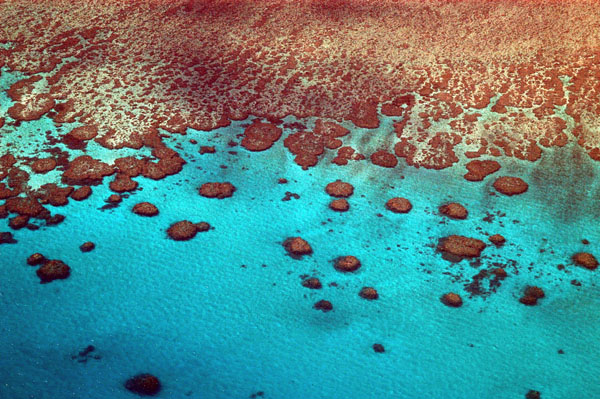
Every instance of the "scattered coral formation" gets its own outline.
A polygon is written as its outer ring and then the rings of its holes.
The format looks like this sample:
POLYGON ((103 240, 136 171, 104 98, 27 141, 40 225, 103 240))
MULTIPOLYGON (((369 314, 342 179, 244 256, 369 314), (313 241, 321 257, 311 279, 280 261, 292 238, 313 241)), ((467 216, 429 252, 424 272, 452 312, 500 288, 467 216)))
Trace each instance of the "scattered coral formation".
POLYGON ((397 213, 408 213, 412 208, 412 204, 408 199, 400 197, 392 198, 386 202, 386 208, 392 212, 397 213))
POLYGON ((354 191, 354 187, 349 183, 338 180, 334 181, 334 182, 327 184, 326 189, 327 194, 333 197, 337 197, 346 198, 352 195, 354 191))
POLYGON ((348 255, 350 256, 342 256, 336 259, 334 263, 335 269, 342 272, 353 272, 357 270, 361 267, 361 262, 354 256, 348 255))
POLYGON ((376 343, 372 345, 374 352, 379 353, 384 353, 385 351, 385 349, 383 345, 378 343, 376 343))
POLYGON ((89 241, 84 243, 79 247, 81 251, 82 252, 87 253, 85 252, 90 252, 95 249, 95 245, 93 242, 89 241))
POLYGON ((336 199, 330 202, 329 207, 331 209, 338 212, 345 212, 349 210, 350 206, 347 200, 343 198, 339 198, 341 199, 336 199))
POLYGON ((40 268, 36 272, 42 283, 48 283, 55 280, 60 279, 67 279, 70 275, 70 267, 63 262, 59 260, 49 260, 44 262, 40 268))
POLYGON ((464 258, 470 258, 479 257, 486 246, 484 242, 478 239, 457 235, 453 235, 439 239, 438 250, 444 254, 447 259, 454 261, 458 261, 464 258))
POLYGON ((443 215, 453 219, 466 219, 468 215, 468 212, 465 207, 458 203, 453 202, 451 203, 445 204, 439 207, 439 212, 443 215))
POLYGON ((302 286, 303 286, 310 289, 320 289, 322 288, 322 284, 318 278, 314 277, 310 277, 302 281, 302 286))
POLYGON ((324 312, 328 312, 332 310, 333 308, 333 306, 331 302, 326 300, 320 300, 314 304, 313 307, 318 310, 320 310, 324 312))
POLYGON ((598 262, 596 258, 593 254, 585 252, 581 252, 573 255, 572 260, 576 265, 581 266, 587 269, 592 270, 596 269, 598 266, 598 262))
POLYGON ((489 160, 473 160, 466 164, 466 167, 468 171, 464 176, 465 179, 469 181, 481 181, 487 176, 500 170, 501 166, 497 161, 489 160))
POLYGON ((47 173, 51 171, 57 166, 57 161, 52 158, 44 158, 42 159, 38 159, 32 163, 31 168, 35 173, 43 174, 47 173))
POLYGON ((153 396, 159 393, 161 389, 161 384, 159 380, 156 376, 147 373, 143 373, 132 377, 126 381, 124 385, 126 389, 139 395, 153 396))
POLYGON ((135 205, 132 209, 133 213, 137 214, 137 215, 150 217, 155 216, 159 214, 159 210, 158 209, 155 205, 149 202, 140 202, 135 205))
POLYGON ((380 298, 376 289, 372 287, 363 287, 359 292, 359 296, 362 298, 369 300, 374 300, 380 298))
POLYGON ((296 257, 300 257, 304 255, 309 255, 313 252, 312 248, 308 242, 300 237, 291 237, 284 240, 283 245, 287 252, 291 255, 296 257))
POLYGON ((281 137, 282 129, 270 123, 263 123, 255 121, 244 130, 244 137, 241 143, 243 147, 250 151, 264 151, 268 149, 281 137))
POLYGON ((458 294, 451 292, 443 295, 441 298, 442 303, 450 307, 458 307, 462 306, 463 302, 461 297, 458 294))
POLYGON ((172 224, 167 230, 167 233, 170 238, 176 241, 186 241, 191 239, 195 237, 198 232, 207 231, 211 227, 206 223, 193 223, 187 220, 183 220, 172 224))
POLYGON ((27 264, 31 266, 36 266, 42 264, 47 261, 46 257, 43 254, 39 253, 34 253, 27 258, 27 264))
POLYGON ((499 234, 494 234, 489 237, 489 241, 495 245, 497 246, 501 246, 505 244, 506 241, 505 237, 499 234))
POLYGON ((536 305, 538 300, 545 297, 545 293, 544 293, 543 289, 537 286, 527 286, 522 297, 518 300, 523 304, 528 306, 532 306, 536 305))
POLYGON ((207 198, 215 198, 222 199, 226 198, 231 197, 236 190, 235 186, 228 182, 212 182, 202 184, 199 190, 200 195, 207 198))
POLYGON ((520 178, 518 177, 503 176, 498 178, 494 183, 493 186, 497 191, 505 195, 509 196, 518 195, 524 193, 528 190, 528 184, 520 178))

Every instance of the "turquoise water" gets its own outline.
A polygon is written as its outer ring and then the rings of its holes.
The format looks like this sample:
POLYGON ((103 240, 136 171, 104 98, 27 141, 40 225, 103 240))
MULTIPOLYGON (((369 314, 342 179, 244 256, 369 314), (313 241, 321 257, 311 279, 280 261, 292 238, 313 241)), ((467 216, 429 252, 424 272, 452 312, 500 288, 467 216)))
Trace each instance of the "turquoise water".
MULTIPOLYGON (((50 210, 68 216, 59 226, 14 232, 18 244, 0 246, 0 262, 3 278, 0 287, 0 398, 133 398, 122 385, 128 377, 145 371, 157 375, 164 386, 158 398, 247 398, 261 390, 266 398, 496 398, 522 398, 529 389, 541 390, 543 398, 600 397, 600 387, 595 382, 600 363, 597 333, 600 311, 596 272, 574 267, 569 260, 573 253, 584 250, 595 253, 600 237, 596 220, 600 214, 598 167, 574 146, 546 152, 537 164, 501 159, 503 169, 495 175, 518 175, 530 183, 529 192, 515 197, 492 195, 494 174, 478 184, 463 179, 465 161, 443 172, 411 168, 401 161, 395 169, 382 169, 363 161, 340 167, 330 163, 333 153, 306 172, 294 163, 281 138, 268 152, 250 153, 240 146, 231 148, 226 143, 244 130, 241 121, 212 132, 192 131, 165 140, 188 161, 181 173, 158 182, 136 177, 142 188, 114 209, 100 210, 111 193, 107 183, 95 187, 89 200, 50 210), (500 248, 488 245, 478 266, 465 261, 452 265, 435 251, 438 238, 456 233, 487 240, 488 233, 505 235, 508 243, 500 248), (24 261, 34 251, 66 262, 72 269, 70 278, 41 285, 34 269, 24 261), (503 264, 510 275, 493 294, 470 298, 465 286, 480 270, 503 264), (339 178, 355 185, 350 211, 340 214, 329 210, 325 184, 339 178), (208 222, 215 228, 183 243, 166 239, 167 226, 182 219, 208 222), (238 188, 233 197, 222 200, 202 198, 196 188, 209 181, 230 181, 238 188), (281 244, 286 237, 300 235, 312 245, 315 254, 297 260, 287 256, 281 244), (437 214, 437 206, 449 201, 459 201, 470 211, 465 221, 446 220, 437 214), (356 255, 364 265, 357 273, 343 274, 334 270, 332 260, 341 255, 356 255), (517 301, 528 284, 543 286, 547 296, 534 307, 525 307, 517 301), (396 195, 410 199, 414 210, 402 216, 385 211, 384 202, 396 195), (130 212, 134 204, 144 201, 154 202, 161 212, 156 218, 142 218, 130 212), (445 307, 438 298, 450 290, 462 295, 465 305, 457 309, 445 307), (308 290, 300 285, 302 275, 319 276, 323 290, 308 290), (81 362, 71 357, 91 344, 100 358, 81 362), (375 286, 381 298, 368 302, 357 295, 362 286, 375 286), (325 314, 311 308, 320 298, 332 301, 334 310, 325 314), (217 154, 198 155, 199 145, 215 145, 217 154), (94 241, 96 250, 83 254, 78 248, 84 241, 94 241), (384 344, 386 352, 378 355, 371 347, 375 343, 384 344), (301 197, 281 202, 287 190, 301 197), (277 184, 281 176, 289 180, 289 184, 277 184)), ((20 152, 36 152, 35 129, 56 129, 45 118, 19 126, 19 132, 30 134, 33 140, 19 142, 20 152)), ((108 161, 130 153, 108 151, 90 142, 87 154, 108 161)), ((1 132, 2 146, 14 139, 7 126, 1 132)), ((0 221, 0 231, 9 231, 6 219, 0 221)), ((2 97, 1 111, 7 108, 7 99, 2 97)), ((70 151, 73 158, 82 152, 70 151)))

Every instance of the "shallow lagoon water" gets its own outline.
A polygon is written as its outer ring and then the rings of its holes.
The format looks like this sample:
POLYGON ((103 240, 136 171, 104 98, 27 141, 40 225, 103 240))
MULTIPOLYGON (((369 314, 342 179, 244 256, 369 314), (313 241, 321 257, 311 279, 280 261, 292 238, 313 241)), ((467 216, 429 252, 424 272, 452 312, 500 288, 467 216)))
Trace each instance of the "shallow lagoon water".
MULTIPOLYGON (((598 167, 573 147, 549 151, 536 163, 501 160, 502 170, 479 183, 464 181, 464 161, 447 170, 437 171, 411 168, 402 162, 394 169, 382 169, 362 161, 342 167, 329 163, 330 154, 316 167, 303 172, 279 141, 266 153, 251 153, 240 147, 228 147, 227 142, 241 132, 243 121, 212 132, 191 131, 165 139, 188 162, 181 173, 158 182, 136 177, 142 188, 113 209, 101 210, 110 192, 107 178, 88 200, 52 210, 68 217, 58 226, 15 232, 17 244, 0 246, 3 279, 0 285, 0 398, 135 398, 122 385, 129 376, 142 372, 156 373, 164 384, 159 398, 246 398, 262 390, 265 398, 420 398, 424 397, 491 398, 522 398, 529 389, 541 390, 543 398, 600 397, 600 388, 594 383, 600 357, 596 332, 600 314, 596 272, 574 267, 569 260, 573 252, 598 249, 598 167), (465 261, 453 265, 436 252, 437 239, 454 233, 484 239, 497 232, 508 238, 504 247, 487 246, 479 268, 465 261), (494 262, 505 265, 509 276, 491 296, 470 298, 464 287, 481 268, 493 267, 494 262), (25 258, 35 251, 70 264, 71 278, 42 285, 25 258), (325 185, 338 178, 355 185, 348 212, 339 214, 329 210, 325 185), (171 223, 184 219, 209 222, 214 228, 187 242, 168 241, 165 230, 171 223), (531 184, 528 193, 514 197, 496 195, 491 185, 496 175, 519 175, 531 184), (202 198, 196 188, 208 181, 230 181, 238 188, 233 197, 222 200, 202 198), (315 253, 298 261, 287 256, 281 244, 286 237, 300 235, 312 245, 315 253), (449 201, 461 202, 469 211, 468 220, 450 221, 437 214, 437 206, 449 201), (357 273, 343 274, 334 270, 332 259, 349 253, 358 257, 364 265, 357 273), (543 286, 547 296, 535 307, 522 306, 517 299, 528 284, 543 286), (414 209, 404 216, 385 211, 384 203, 393 196, 408 197, 414 209), (142 218, 130 212, 134 204, 145 200, 154 203, 161 212, 156 218, 142 218), (459 309, 446 308, 438 298, 447 291, 460 292, 466 303, 459 309), (317 275, 325 285, 321 291, 302 288, 300 275, 317 275), (92 343, 101 358, 80 362, 70 357, 92 343), (379 290, 380 300, 367 302, 357 295, 366 284, 379 290), (335 310, 326 314, 311 308, 320 298, 332 301, 335 310), (217 154, 198 155, 199 145, 215 145, 217 154), (92 240, 97 249, 81 254, 78 246, 92 240), (386 352, 378 355, 370 347, 375 342, 385 345, 386 352), (286 191, 297 193, 301 198, 281 201, 286 191), (581 282, 580 288, 571 284, 572 278, 581 282), (289 184, 276 183, 283 176, 289 184)), ((87 154, 107 161, 129 153, 111 153, 91 142, 87 154)), ((46 118, 20 126, 25 131, 55 129, 46 118)), ((21 151, 34 151, 35 142, 21 142, 21 151)), ((8 231, 7 220, 0 220, 0 231, 8 231)))

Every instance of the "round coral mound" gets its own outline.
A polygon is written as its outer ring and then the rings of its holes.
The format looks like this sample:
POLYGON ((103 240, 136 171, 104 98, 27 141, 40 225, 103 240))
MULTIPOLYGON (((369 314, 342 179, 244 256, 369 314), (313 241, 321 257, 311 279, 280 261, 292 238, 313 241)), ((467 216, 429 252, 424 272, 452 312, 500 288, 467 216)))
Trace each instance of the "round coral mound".
POLYGON ((497 278, 502 279, 506 278, 508 275, 508 274, 504 268, 494 268, 496 269, 492 269, 491 271, 497 278))
POLYGON ((438 250, 440 250, 449 260, 458 261, 464 258, 469 258, 478 257, 486 246, 486 245, 482 240, 456 235, 450 235, 452 236, 445 237, 439 240, 438 250))
POLYGON ((463 302, 461 297, 458 294, 451 292, 443 295, 441 298, 442 303, 450 307, 458 307, 462 306, 463 302))
POLYGON ((98 133, 97 127, 93 126, 81 126, 73 129, 68 133, 69 135, 78 140, 90 140, 96 137, 98 133))
POLYGON ((489 237, 489 241, 493 243, 494 245, 499 246, 503 245, 506 241, 505 237, 499 234, 496 234, 489 237))
POLYGON ((36 272, 42 283, 47 283, 57 279, 65 279, 69 277, 70 273, 70 267, 63 262, 59 260, 49 260, 42 265, 36 272))
POLYGON ((72 160, 67 167, 62 176, 63 183, 70 185, 96 185, 101 183, 104 177, 111 175, 115 172, 114 168, 110 165, 86 155, 82 155, 72 160))
POLYGON ((184 241, 189 240, 195 237, 198 231, 197 225, 187 220, 183 220, 175 223, 170 226, 167 231, 168 236, 172 239, 178 241, 184 241))
POLYGON ((121 202, 122 202, 122 198, 120 195, 116 194, 113 194, 108 197, 107 202, 111 203, 112 204, 117 204, 121 202))
POLYGON ((395 155, 383 150, 379 150, 372 154, 370 157, 372 163, 378 166, 389 168, 393 168, 398 165, 398 161, 395 155))
POLYGON ((310 289, 321 289, 322 285, 319 279, 315 277, 311 277, 306 279, 301 282, 302 286, 303 286, 310 289))
POLYGON ((93 242, 89 241, 84 243, 79 247, 82 252, 89 252, 95 249, 95 245, 93 242))
POLYGON ((32 163, 31 168, 35 173, 44 174, 54 169, 57 165, 57 163, 54 159, 50 158, 46 158, 42 159, 38 159, 32 163))
POLYGON ((396 197, 391 199, 386 202, 386 208, 392 212, 397 213, 408 213, 412 209, 412 205, 408 199, 400 197, 396 197))
POLYGON ((217 152, 214 146, 201 146, 199 150, 199 152, 201 155, 209 153, 207 154, 209 154, 217 152))
POLYGON ((144 373, 135 376, 129 379, 125 383, 125 388, 130 391, 140 395, 144 395, 151 396, 155 395, 159 392, 161 388, 161 384, 159 380, 156 376, 150 374, 144 373))
POLYGON ((270 123, 259 122, 255 121, 245 129, 244 134, 241 144, 243 147, 250 151, 264 151, 268 149, 281 137, 282 129, 270 123))
POLYGON ((209 223, 205 222, 200 222, 196 224, 197 230, 199 232, 205 232, 211 229, 211 225, 209 223))
POLYGON ((519 297, 519 302, 527 306, 533 306, 537 304, 537 298, 532 296, 525 295, 520 298, 519 297))
POLYGON ((590 270, 595 270, 598 266, 598 262, 594 255, 590 253, 584 252, 580 252, 582 253, 577 253, 573 255, 572 259, 575 264, 583 267, 590 270))
POLYGON ((0 232, 0 244, 13 244, 17 243, 17 240, 15 240, 11 232, 0 232))
POLYGON ((364 287, 359 291, 359 296, 365 299, 370 300, 375 300, 379 298, 379 297, 378 293, 376 289, 372 287, 364 287))
POLYGON ((350 183, 344 182, 340 180, 337 180, 326 185, 326 191, 330 196, 337 197, 341 197, 345 198, 349 197, 353 194, 354 188, 350 183))
POLYGON ((468 212, 464 206, 458 203, 453 202, 443 205, 439 207, 439 211, 441 214, 454 219, 466 219, 468 215, 468 212))
POLYGON ((46 257, 40 253, 34 253, 28 257, 27 262, 28 265, 35 266, 39 265, 47 261, 46 257))
POLYGON ((356 257, 349 255, 351 256, 344 256, 340 257, 335 260, 335 267, 338 271, 345 272, 351 272, 355 271, 361 267, 361 263, 356 257))
POLYGON ((227 182, 212 182, 210 183, 203 183, 199 190, 199 194, 207 198, 215 198, 222 199, 227 198, 232 196, 236 189, 231 183, 227 182))
POLYGON ((374 352, 379 353, 384 353, 385 351, 385 349, 383 345, 378 343, 376 343, 372 345, 374 352))
POLYGON ((283 243, 283 245, 287 252, 295 256, 299 256, 312 254, 312 249, 309 243, 305 240, 300 237, 291 237, 286 239, 283 243))
POLYGON ((83 186, 73 191, 70 195, 71 198, 77 201, 80 201, 86 199, 92 194, 92 190, 90 186, 83 186))
POLYGON ((511 196, 521 194, 528 190, 528 184, 519 177, 514 177, 504 176, 499 178, 494 182, 493 187, 499 192, 506 195, 511 196))
POLYGON ((16 230, 26 227, 29 221, 30 217, 26 215, 19 215, 14 217, 9 220, 9 227, 16 230))
POLYGON ((469 181, 481 181, 490 174, 494 173, 499 170, 501 166, 497 161, 489 160, 474 160, 467 163, 466 168, 468 169, 468 173, 464 175, 464 178, 469 181))
POLYGON ((518 300, 523 304, 529 306, 533 306, 537 304, 538 299, 546 297, 542 288, 535 286, 529 286, 525 288, 524 295, 518 300))
POLYGON ((312 306, 316 309, 325 312, 331 311, 333 308, 332 303, 329 301, 325 300, 321 300, 317 302, 312 306))
POLYGON ((526 296, 532 296, 539 299, 540 298, 544 298, 545 296, 543 289, 537 286, 528 286, 525 290, 525 292, 524 292, 526 296))
POLYGON ((157 207, 151 203, 147 202, 143 202, 136 204, 132 209, 132 211, 137 215, 150 217, 158 215, 159 211, 157 207))
POLYGON ((130 191, 134 191, 138 187, 138 183, 125 174, 117 174, 114 180, 110 182, 109 187, 113 191, 118 193, 122 193, 130 191))
POLYGON ((340 212, 344 212, 348 211, 350 206, 349 205, 348 201, 345 199, 335 199, 329 204, 329 208, 335 211, 340 212))

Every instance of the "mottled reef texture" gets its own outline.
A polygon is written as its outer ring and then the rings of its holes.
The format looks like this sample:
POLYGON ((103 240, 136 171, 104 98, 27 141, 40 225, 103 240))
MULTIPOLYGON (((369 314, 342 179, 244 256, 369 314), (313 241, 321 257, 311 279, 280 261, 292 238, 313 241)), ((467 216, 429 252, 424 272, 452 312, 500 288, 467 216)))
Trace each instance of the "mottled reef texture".
MULTIPOLYGON (((450 166, 461 157, 500 156, 537 160, 543 147, 563 146, 569 141, 577 141, 593 159, 600 159, 600 135, 596 133, 600 103, 596 99, 600 83, 600 62, 598 30, 600 3, 589 1, 444 1, 436 2, 385 0, 269 0, 255 1, 209 0, 77 1, 44 1, 12 0, 0 2, 0 26, 10 26, 0 32, 0 42, 11 44, 0 49, 0 64, 30 77, 13 85, 8 94, 16 103, 7 111, 10 118, 26 121, 49 113, 57 123, 80 120, 87 128, 72 133, 65 139, 77 147, 92 139, 109 148, 158 146, 157 128, 184 134, 186 127, 208 130, 254 115, 266 121, 246 131, 245 141, 251 151, 264 150, 280 137, 280 119, 287 115, 324 118, 312 132, 299 128, 286 145, 303 167, 314 165, 324 151, 338 149, 334 163, 345 164, 349 158, 391 167, 396 164, 395 156, 405 158, 408 164, 438 169, 450 166), (398 118, 393 128, 378 132, 388 138, 379 150, 362 155, 363 149, 343 145, 350 132, 333 122, 350 121, 356 126, 373 129, 381 127, 377 112, 398 118), (571 117, 574 127, 566 127, 571 117), (555 107, 566 107, 563 114, 555 107)), ((163 166, 172 172, 177 169, 176 163, 161 159, 163 166)))
MULTIPOLYGON (((228 141, 247 155, 281 144, 299 166, 306 170, 327 159, 340 166, 362 161, 382 173, 403 164, 432 169, 445 169, 463 160, 466 181, 493 179, 494 195, 526 194, 529 185, 518 176, 503 176, 510 157, 534 162, 544 156, 542 149, 575 143, 593 160, 600 160, 599 100, 600 84, 600 2, 533 0, 466 1, 376 0, 149 0, 129 1, 87 0, 0 0, 0 27, 0 52, 0 67, 23 74, 7 91, 10 109, 0 119, 0 137, 19 136, 20 123, 48 116, 62 130, 40 134, 39 158, 21 156, 16 145, 0 155, 0 217, 9 217, 11 229, 36 228, 42 219, 49 225, 60 223, 65 217, 51 214, 46 205, 61 206, 93 196, 94 186, 108 181, 112 193, 105 206, 112 207, 143 188, 143 179, 157 180, 179 173, 187 161, 162 141, 169 134, 185 134, 188 128, 208 131, 250 118, 228 141), (88 145, 100 145, 111 150, 127 147, 136 150, 129 157, 97 159, 84 153, 88 145), (45 179, 40 188, 29 187, 30 175, 45 179), (297 121, 285 124, 282 118, 292 115, 297 121), (65 130, 64 124, 75 122, 77 127, 65 130), (391 123, 381 123, 382 116, 391 118, 391 123), (55 146, 63 142, 69 153, 55 146)), ((454 234, 440 239, 437 248, 447 260, 477 262, 487 244, 479 239, 454 234)), ((341 212, 349 210, 348 197, 361 195, 361 187, 337 180, 333 173, 325 190, 331 196, 330 209, 341 212)), ((207 223, 182 220, 167 227, 167 236, 182 242, 213 228, 207 223)), ((37 272, 43 282, 70 276, 68 265, 38 256, 30 258, 34 264, 44 263, 37 272)), ((223 199, 233 196, 237 188, 230 182, 197 182, 201 197, 223 199)), ((488 279, 494 288, 507 275, 503 268, 479 271, 468 291, 480 292, 479 280, 488 279)), ((282 242, 289 255, 296 258, 313 253, 310 244, 297 236, 282 242)), ((153 376, 141 375, 130 380, 128 389, 141 394, 147 384, 154 393, 161 387, 153 376)), ((438 204, 440 214, 456 219, 467 219, 467 210, 458 203, 438 204)), ((362 263, 352 255, 332 260, 338 272, 356 272, 362 263)), ((394 213, 408 213, 413 207, 407 198, 388 199, 384 207, 394 213)), ((594 255, 581 252, 573 255, 572 263, 592 270, 599 265, 594 255)), ((131 209, 138 215, 155 216, 159 210, 151 203, 139 203, 131 209)), ((441 297, 446 305, 460 307, 463 298, 452 292, 441 297)), ((199 145, 198 152, 206 157, 219 157, 214 146, 199 145)), ((530 287, 523 297, 526 304, 536 303, 540 293, 530 287)), ((377 290, 368 286, 358 295, 367 299, 378 298, 377 290)), ((315 277, 302 281, 305 287, 319 289, 322 283, 315 277)), ((313 306, 327 313, 334 306, 323 299, 313 306)), ((0 243, 16 243, 11 232, 2 232, 0 243)), ((488 240, 500 248, 506 239, 495 233, 488 240)), ((283 199, 300 198, 289 190, 283 199)))

